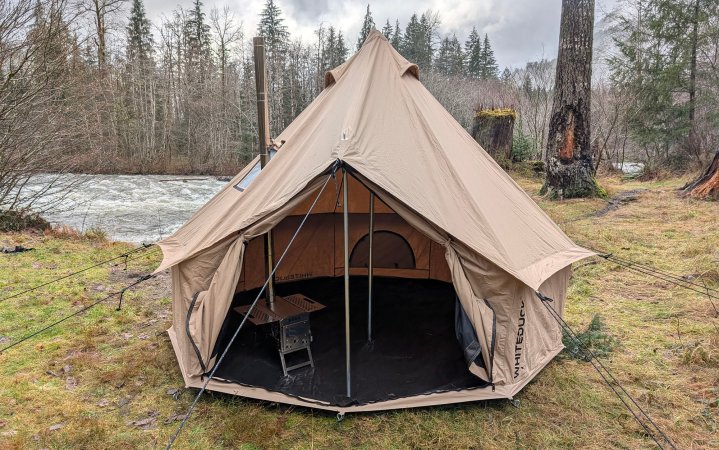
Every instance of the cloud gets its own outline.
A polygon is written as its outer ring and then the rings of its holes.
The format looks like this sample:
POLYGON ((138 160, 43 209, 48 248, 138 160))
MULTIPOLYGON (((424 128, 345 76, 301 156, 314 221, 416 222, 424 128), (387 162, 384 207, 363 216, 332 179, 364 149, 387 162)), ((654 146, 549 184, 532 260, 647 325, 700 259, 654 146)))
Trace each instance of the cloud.
POLYGON ((288 2, 284 2, 289 10, 286 12, 296 20, 300 21, 315 22, 317 18, 327 13, 330 9, 330 0, 295 0, 288 2))

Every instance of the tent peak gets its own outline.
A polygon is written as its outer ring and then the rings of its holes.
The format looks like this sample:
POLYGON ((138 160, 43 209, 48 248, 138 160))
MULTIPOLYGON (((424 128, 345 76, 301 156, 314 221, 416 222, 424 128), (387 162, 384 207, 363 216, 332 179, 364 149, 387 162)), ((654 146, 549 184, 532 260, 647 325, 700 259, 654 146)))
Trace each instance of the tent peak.
POLYGON ((363 45, 363 46, 372 39, 376 39, 377 38, 381 39, 385 41, 388 41, 386 37, 375 27, 373 27, 368 34, 363 45))
MULTIPOLYGON (((340 80, 358 58, 364 53, 377 52, 389 52, 391 58, 396 63, 400 76, 404 76, 407 72, 411 74, 419 80, 419 69, 417 65, 409 61, 405 58, 392 46, 387 38, 379 31, 375 28, 373 28, 358 51, 346 61, 340 65, 326 72, 325 77, 325 88, 329 87, 340 80)), ((366 66, 361 69, 366 71, 366 66)))

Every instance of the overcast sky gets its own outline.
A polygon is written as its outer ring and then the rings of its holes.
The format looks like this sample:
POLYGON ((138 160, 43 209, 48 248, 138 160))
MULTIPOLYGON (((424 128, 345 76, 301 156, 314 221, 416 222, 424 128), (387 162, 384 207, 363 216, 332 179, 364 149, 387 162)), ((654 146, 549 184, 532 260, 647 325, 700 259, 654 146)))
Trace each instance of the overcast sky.
MULTIPOLYGON (((539 59, 544 56, 550 59, 556 57, 559 31, 561 0, 447 0, 386 1, 369 3, 378 30, 388 18, 393 25, 397 18, 403 30, 413 12, 420 13, 430 9, 439 13, 441 22, 440 31, 442 35, 456 33, 462 44, 474 25, 482 35, 488 34, 500 67, 522 68, 527 61, 539 59)), ((315 39, 313 31, 322 23, 340 28, 344 33, 350 49, 354 51, 359 30, 361 26, 367 4, 367 0, 276 0, 293 37, 299 37, 307 42, 315 39)), ((265 4, 265 0, 203 0, 206 8, 229 6, 242 23, 246 38, 254 36, 260 12, 265 4)), ((150 18, 157 23, 163 16, 167 16, 179 6, 190 8, 193 0, 144 0, 150 18)), ((617 0, 596 0, 596 19, 615 6, 617 0)))

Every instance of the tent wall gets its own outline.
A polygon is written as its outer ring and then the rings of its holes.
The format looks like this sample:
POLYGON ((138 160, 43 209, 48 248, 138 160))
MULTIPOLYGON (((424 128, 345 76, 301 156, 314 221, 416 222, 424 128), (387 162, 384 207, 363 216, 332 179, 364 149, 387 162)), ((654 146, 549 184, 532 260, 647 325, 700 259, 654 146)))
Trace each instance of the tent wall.
MULTIPOLYGON (((292 245, 284 261, 277 269, 275 279, 277 283, 324 277, 341 277, 344 273, 342 202, 339 184, 332 189, 328 186, 292 245)), ((383 202, 376 198, 375 221, 375 233, 385 231, 395 233, 411 247, 414 260, 414 268, 396 268, 382 262, 392 260, 393 248, 380 248, 381 242, 375 248, 375 276, 429 279, 451 282, 451 276, 444 254, 444 248, 410 225, 383 202)), ((353 178, 349 177, 349 246, 351 253, 369 231, 369 190, 353 178)), ((264 253, 262 237, 249 241, 236 292, 261 287, 267 277, 262 262, 264 253)), ((273 229, 275 263, 299 226, 313 199, 310 198, 293 209, 290 215, 281 220, 273 229)), ((367 275, 368 269, 364 267, 350 267, 350 275, 367 275)))

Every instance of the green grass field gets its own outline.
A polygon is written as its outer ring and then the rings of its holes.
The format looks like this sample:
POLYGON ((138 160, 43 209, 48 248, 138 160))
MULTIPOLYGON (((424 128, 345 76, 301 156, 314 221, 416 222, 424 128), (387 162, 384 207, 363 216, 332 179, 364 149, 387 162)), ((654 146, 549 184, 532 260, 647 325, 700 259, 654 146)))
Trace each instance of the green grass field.
MULTIPOLYGON (((0 448, 106 449, 163 448, 196 391, 185 390, 166 331, 170 323, 169 277, 165 274, 127 292, 122 310, 116 311, 116 298, 0 355, 0 448)), ((383 413, 350 415, 339 423, 333 414, 209 393, 204 396, 175 448, 499 448, 655 448, 652 442, 588 363, 562 356, 548 365, 518 396, 518 407, 505 400, 383 413)), ((616 376, 680 448, 719 448, 719 318, 706 297, 597 259, 576 263, 565 317, 574 330, 583 331, 597 313, 601 315, 607 333, 617 340, 615 348, 604 360, 616 376)), ((681 198, 675 192, 682 180, 645 183, 608 178, 599 180, 612 197, 631 190, 636 198, 605 211, 607 200, 548 201, 536 196, 542 180, 515 174, 517 180, 574 241, 712 285, 719 286, 719 204, 681 198)), ((128 263, 128 268, 105 266, 0 304, 0 348, 122 287, 155 268, 161 258, 158 248, 152 248, 128 263)), ((0 234, 0 246, 23 244, 36 250, 16 255, 0 255, 0 298, 126 251, 132 246, 64 233, 44 234, 0 234)))

